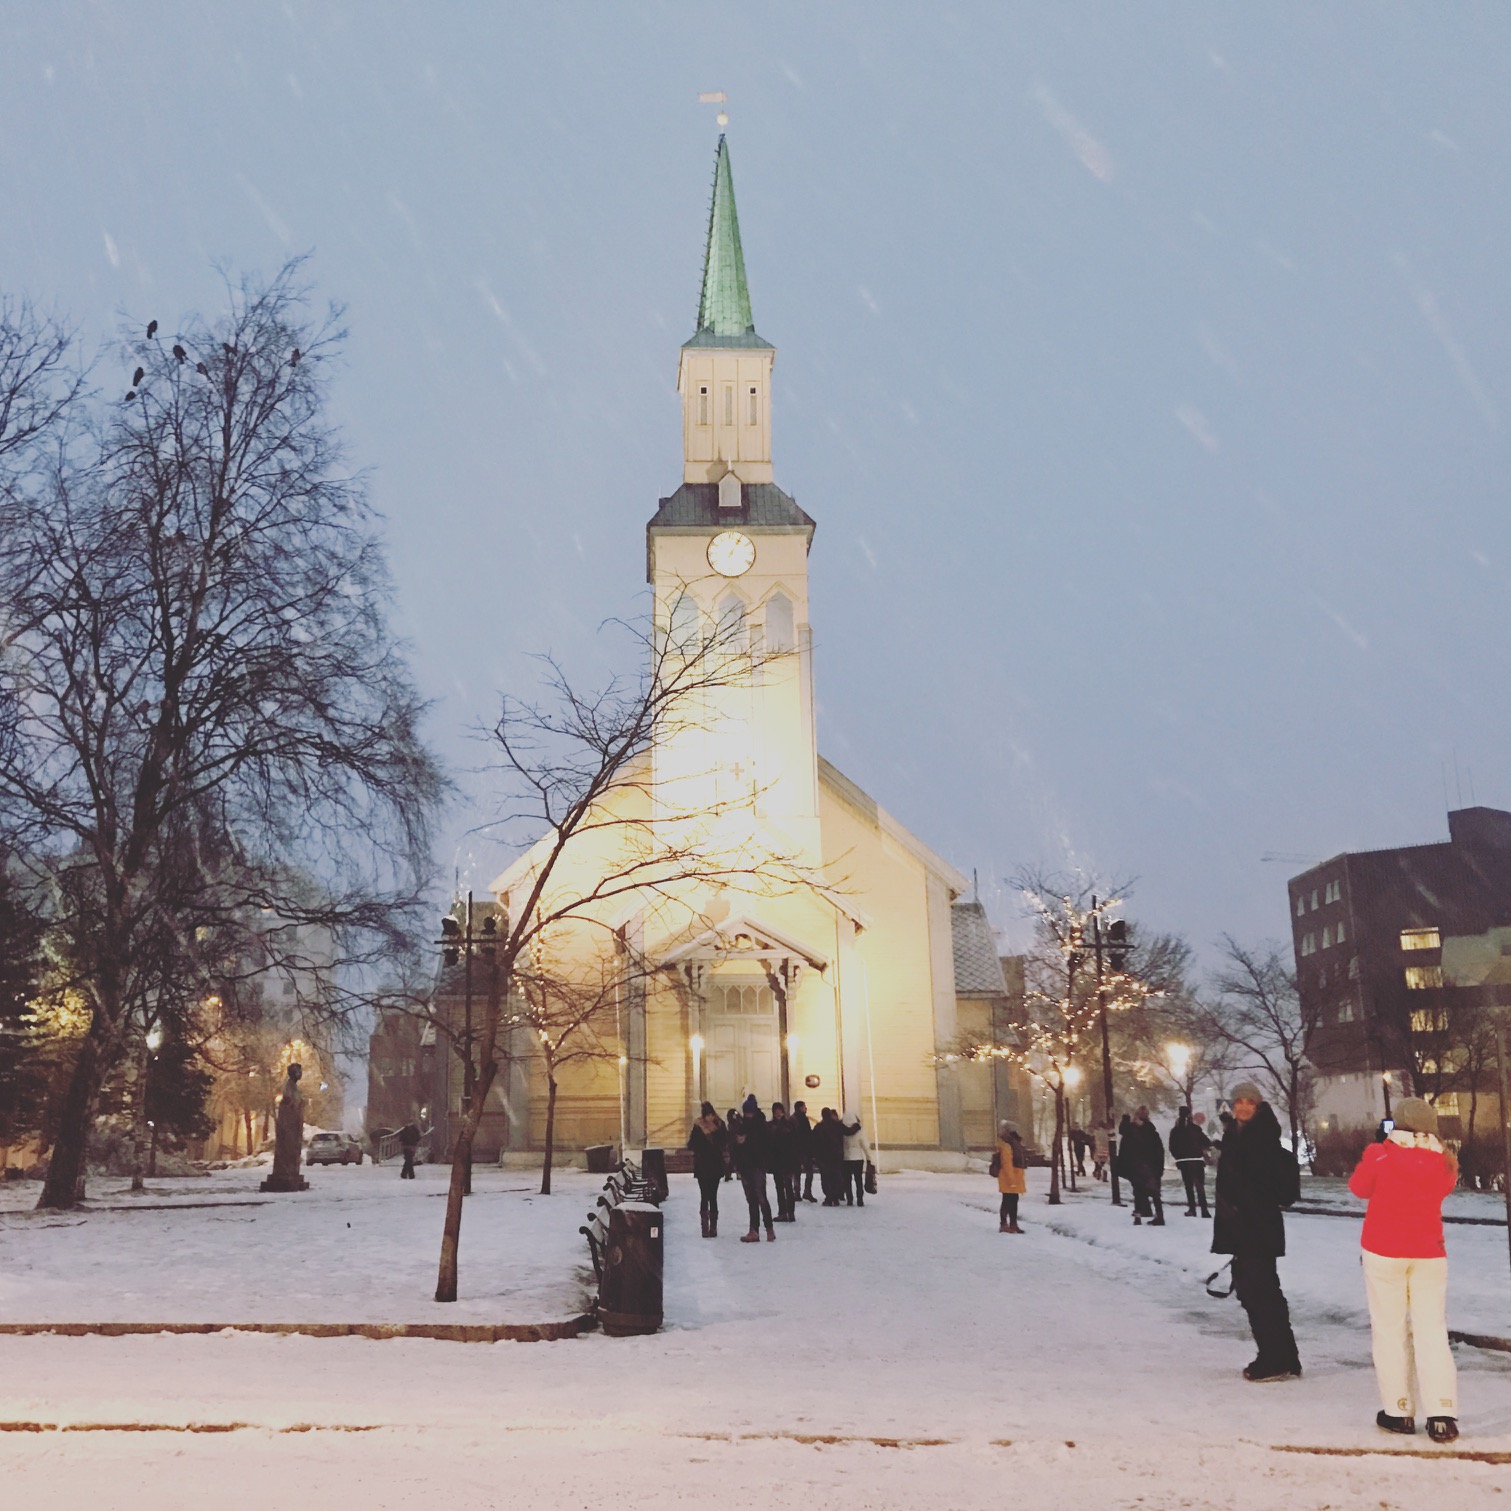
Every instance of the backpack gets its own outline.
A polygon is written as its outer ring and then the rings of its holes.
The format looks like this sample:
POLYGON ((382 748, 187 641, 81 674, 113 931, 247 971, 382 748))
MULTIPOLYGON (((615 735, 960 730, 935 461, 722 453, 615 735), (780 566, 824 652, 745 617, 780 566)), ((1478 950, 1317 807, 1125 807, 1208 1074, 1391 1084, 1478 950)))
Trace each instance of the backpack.
POLYGON ((1002 1168, 1002 1162, 1000 1149, 992 1154, 988 1169, 988 1174, 993 1177, 999 1176, 1002 1168))
POLYGON ((1294 1153, 1281 1147, 1279 1151, 1276 1186, 1279 1204, 1284 1208, 1289 1208, 1299 1202, 1301 1191, 1299 1163, 1294 1153))

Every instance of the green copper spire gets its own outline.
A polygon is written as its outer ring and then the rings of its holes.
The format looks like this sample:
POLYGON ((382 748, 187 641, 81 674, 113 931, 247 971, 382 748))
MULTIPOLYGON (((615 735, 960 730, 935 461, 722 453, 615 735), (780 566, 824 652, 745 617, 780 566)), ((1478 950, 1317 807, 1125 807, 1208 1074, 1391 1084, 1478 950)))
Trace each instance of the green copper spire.
POLYGON ((726 139, 721 133, 718 144, 696 333, 690 345, 766 345, 755 336, 726 139))

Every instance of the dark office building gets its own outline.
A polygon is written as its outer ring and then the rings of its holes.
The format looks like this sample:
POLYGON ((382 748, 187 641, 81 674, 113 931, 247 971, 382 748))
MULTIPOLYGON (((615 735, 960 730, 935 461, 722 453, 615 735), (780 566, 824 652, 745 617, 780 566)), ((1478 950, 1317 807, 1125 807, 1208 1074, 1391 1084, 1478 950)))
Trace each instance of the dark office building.
POLYGON ((1472 1111, 1477 1129, 1498 1114, 1492 1064, 1481 1063, 1488 1034, 1486 1010, 1511 1002, 1511 813, 1478 807, 1449 812, 1447 842, 1339 855, 1291 880, 1288 886, 1297 977, 1303 1014, 1316 1020, 1311 1056, 1320 1078, 1315 1106, 1319 1122, 1352 1127, 1383 1117, 1388 1099, 1416 1093, 1436 1102, 1446 1136, 1461 1138, 1472 1111))

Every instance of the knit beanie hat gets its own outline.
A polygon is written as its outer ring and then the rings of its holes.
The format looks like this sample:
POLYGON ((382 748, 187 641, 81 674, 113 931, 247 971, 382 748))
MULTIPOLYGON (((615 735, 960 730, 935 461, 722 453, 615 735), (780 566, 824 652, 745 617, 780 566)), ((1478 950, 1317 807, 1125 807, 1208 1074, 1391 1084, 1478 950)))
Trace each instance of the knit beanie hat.
POLYGON ((752 1092, 747 1097, 742 1106, 743 1113, 748 1116, 759 1113, 759 1103, 755 1094, 752 1092))
POLYGON ((1434 1107, 1422 1098, 1408 1097, 1397 1103, 1393 1112, 1396 1128, 1416 1133, 1437 1135, 1438 1129, 1438 1116, 1434 1107))
POLYGON ((1244 1081, 1232 1088, 1229 1100, 1233 1102, 1244 1100, 1260 1103, 1265 1100, 1263 1094, 1257 1084, 1251 1081, 1244 1081))

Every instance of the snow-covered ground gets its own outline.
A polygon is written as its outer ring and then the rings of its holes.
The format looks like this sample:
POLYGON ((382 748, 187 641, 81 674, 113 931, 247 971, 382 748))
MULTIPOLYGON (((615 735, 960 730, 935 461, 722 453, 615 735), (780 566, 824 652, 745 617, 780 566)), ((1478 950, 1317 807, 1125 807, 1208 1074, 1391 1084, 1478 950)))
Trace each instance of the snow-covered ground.
MULTIPOLYGON (((0 1432, 0 1472, 17 1505, 133 1511, 219 1502, 228 1485, 286 1475, 314 1504, 371 1511, 443 1500, 478 1506, 652 1506, 697 1502, 768 1507, 1100 1507, 1351 1508, 1504 1505, 1511 1488, 1508 1466, 1447 1459, 1374 1430, 1375 1396, 1353 1221, 1294 1216, 1284 1268, 1307 1373, 1299 1383, 1256 1388, 1238 1376, 1252 1351, 1239 1307, 1206 1297, 1208 1226, 1172 1210, 1166 1229, 1136 1228, 1095 1189, 1050 1210, 1035 1170, 1021 1239, 997 1234, 993 1183, 983 1175, 893 1175, 864 1210, 805 1208, 774 1244, 741 1245, 737 1188, 727 1185, 723 1237, 701 1241, 691 1180, 674 1176, 667 1221, 667 1328, 653 1338, 488 1345, 240 1335, 91 1338, 0 1337, 0 1419, 61 1424, 247 1424, 229 1433, 0 1432)), ((426 1312, 440 1218, 439 1171, 405 1191, 389 1171, 331 1171, 308 1215, 327 1210, 338 1242, 349 1212, 388 1257, 361 1273, 402 1272, 426 1312), (410 1260, 393 1234, 403 1231, 422 1249, 410 1260)), ((575 1233, 596 1183, 574 1173, 548 1202, 482 1187, 464 1229, 462 1284, 473 1307, 507 1263, 517 1275, 575 1233)), ((1511 1286, 1504 1229, 1450 1228, 1452 1322, 1471 1329, 1511 1333, 1511 1286)), ((52 1267, 73 1288, 111 1283, 104 1263, 67 1260, 61 1239, 105 1249, 98 1217, 65 1232, 12 1216, 0 1220, 0 1265, 24 1255, 31 1274, 5 1292, 7 1312, 52 1267)), ((1511 1454, 1511 1356, 1459 1348, 1466 1450, 1511 1454)), ((171 1214, 237 1248, 260 1228, 211 1224, 235 1210, 171 1214)), ((146 1240, 134 1239, 115 1286, 148 1292, 146 1240)), ((197 1306, 214 1296, 215 1277, 197 1283, 197 1306)), ((519 1188, 528 1182, 512 1171, 486 1180, 519 1188)), ((111 1232, 154 1215, 110 1217, 111 1232)))
POLYGON ((308 1169, 310 1192, 260 1195, 265 1168, 227 1169, 205 1177, 149 1181, 146 1197, 130 1197, 126 1178, 89 1182, 90 1213, 31 1212, 39 1188, 31 1182, 0 1186, 0 1321, 534 1323, 565 1320, 584 1311, 591 1270, 583 1237, 576 1232, 603 1181, 570 1171, 557 1178, 561 1195, 541 1199, 529 1174, 479 1167, 465 1212, 458 1303, 443 1306, 433 1301, 449 1167, 421 1165, 413 1182, 398 1179, 398 1164, 308 1169))

